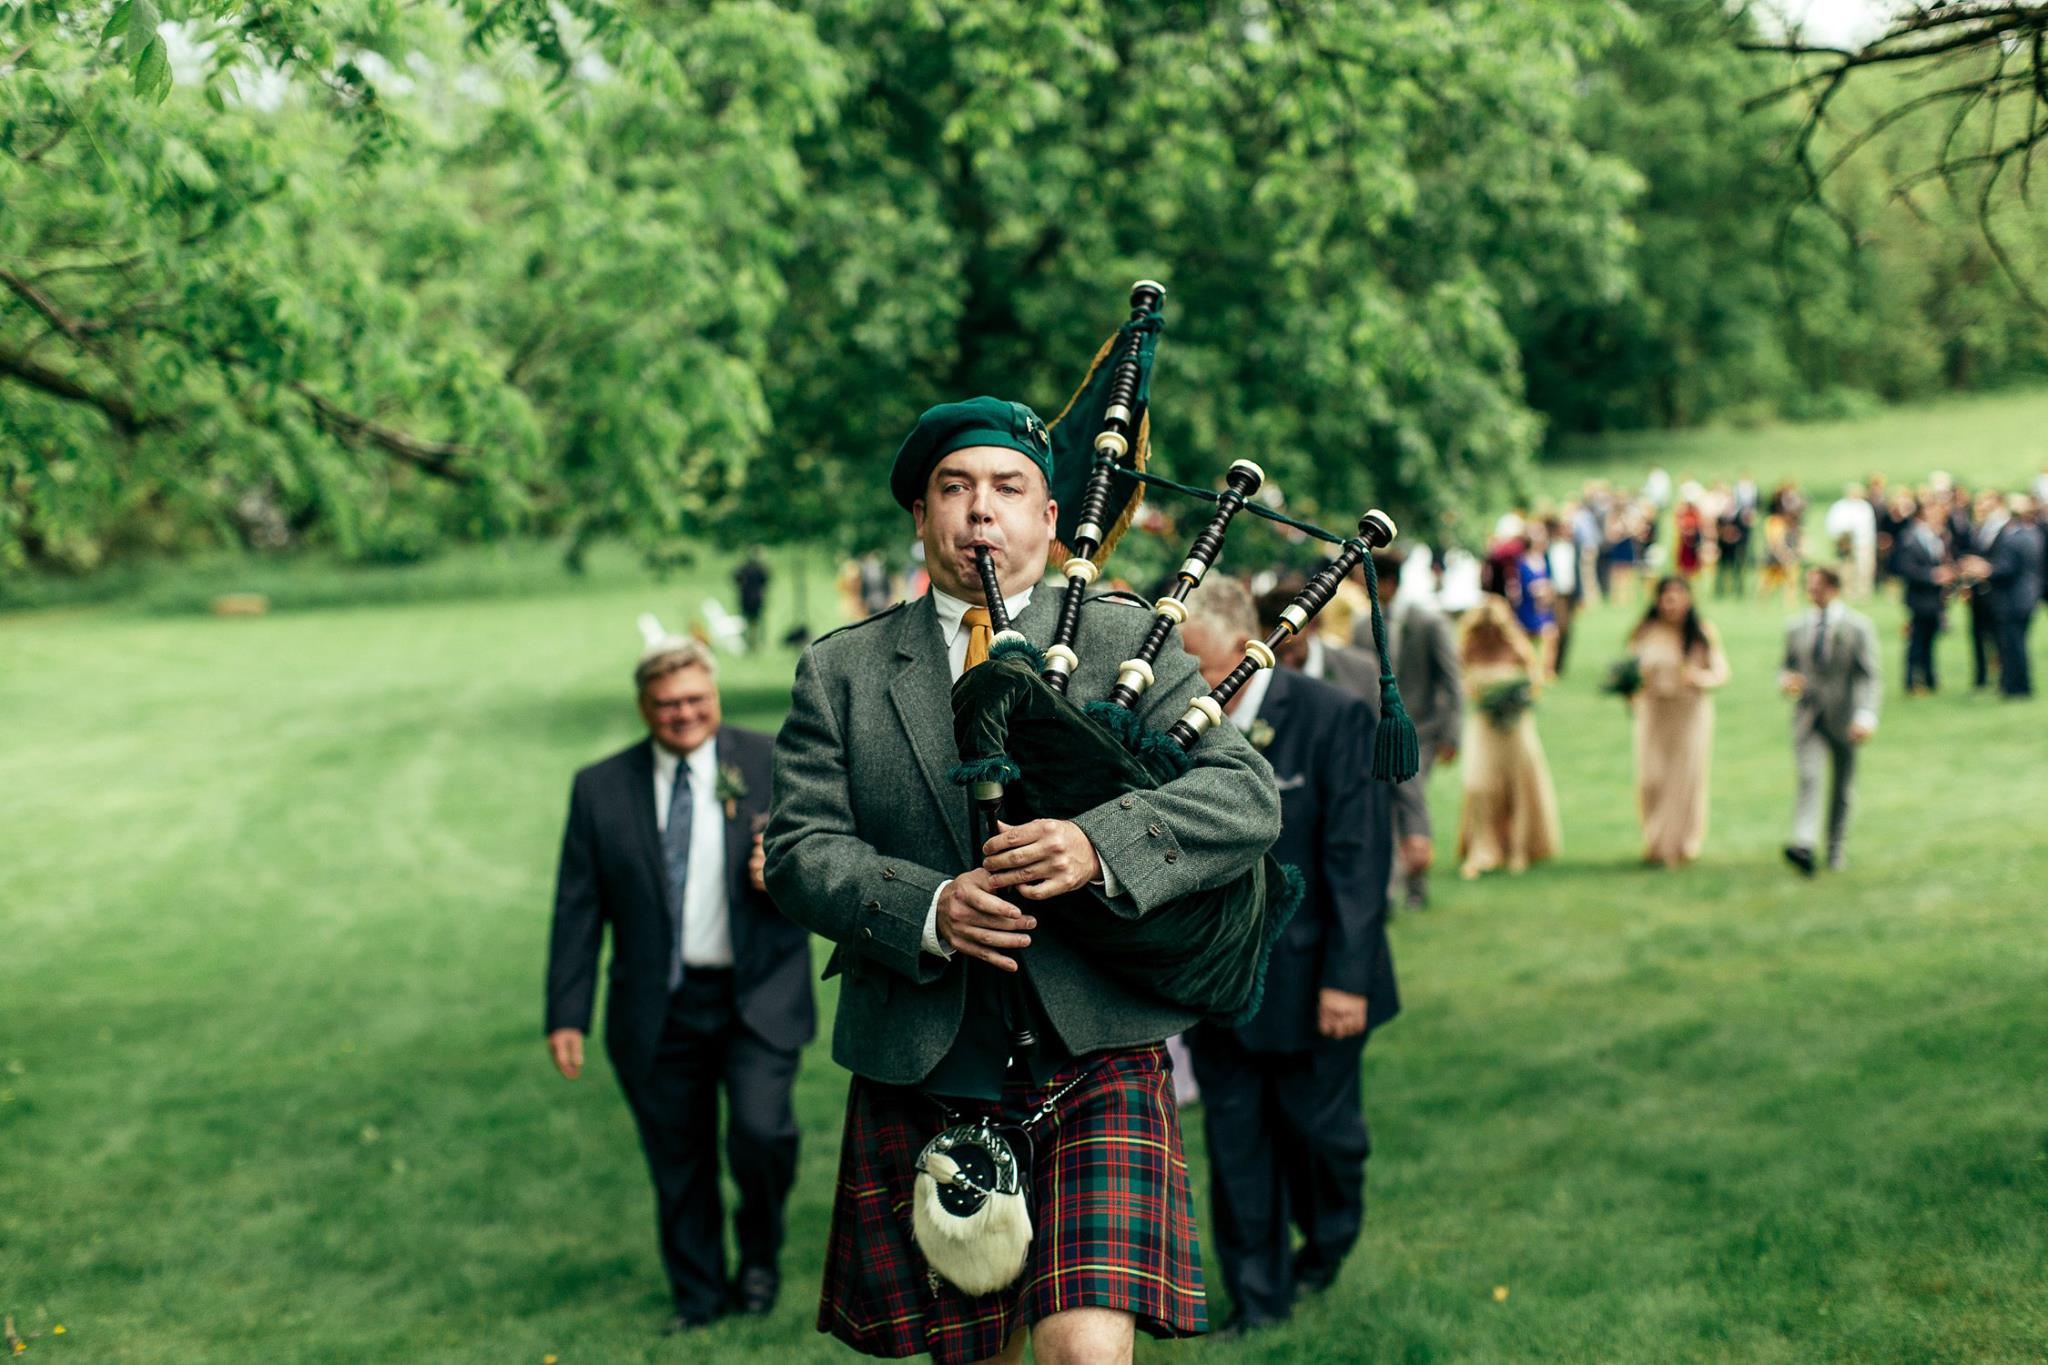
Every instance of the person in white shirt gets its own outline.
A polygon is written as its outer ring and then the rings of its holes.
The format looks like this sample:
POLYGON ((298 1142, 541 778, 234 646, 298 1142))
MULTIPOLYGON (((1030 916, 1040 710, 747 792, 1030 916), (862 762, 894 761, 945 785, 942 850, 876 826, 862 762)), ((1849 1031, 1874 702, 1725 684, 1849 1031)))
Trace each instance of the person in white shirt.
POLYGON ((722 723, 714 654, 695 640, 667 636, 648 645, 634 673, 646 737, 576 775, 562 848, 547 975, 547 1044, 556 1068, 571 1081, 581 1075, 606 928, 612 938, 605 1034, 606 1049, 635 1118, 655 1188, 661 1249, 674 1302, 668 1332, 698 1329, 731 1310, 765 1314, 776 1300, 784 1207, 796 1171, 797 1131, 791 1096, 800 1051, 815 1033, 808 933, 779 912, 765 889, 762 846, 772 779, 772 738, 722 723), (718 1110, 721 1091, 727 1108, 727 1165, 740 1197, 732 1231, 739 1253, 738 1277, 728 1279, 718 1153, 718 1110))

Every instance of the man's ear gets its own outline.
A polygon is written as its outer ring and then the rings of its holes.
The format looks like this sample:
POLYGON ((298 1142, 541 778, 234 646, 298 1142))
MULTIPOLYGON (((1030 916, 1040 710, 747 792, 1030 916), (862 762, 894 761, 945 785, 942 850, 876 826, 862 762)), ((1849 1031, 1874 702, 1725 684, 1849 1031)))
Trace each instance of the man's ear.
POLYGON ((914 501, 911 507, 914 523, 914 532, 921 539, 924 532, 926 505, 925 500, 921 498, 914 501))

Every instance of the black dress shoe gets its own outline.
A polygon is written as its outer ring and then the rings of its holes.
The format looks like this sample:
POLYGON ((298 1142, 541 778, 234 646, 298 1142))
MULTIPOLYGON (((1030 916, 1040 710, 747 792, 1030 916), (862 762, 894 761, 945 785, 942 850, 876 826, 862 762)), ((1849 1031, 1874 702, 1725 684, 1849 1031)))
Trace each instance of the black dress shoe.
POLYGON ((1816 871, 1816 862, 1811 849, 1795 846, 1788 846, 1783 850, 1785 859, 1804 876, 1810 878, 1814 876, 1816 871))
POLYGON ((1279 1325, 1285 1319, 1265 1318, 1247 1318, 1242 1313, 1234 1311, 1208 1333, 1210 1338, 1223 1341, 1238 1341, 1252 1333, 1261 1332, 1279 1325))
POLYGON ((749 1315, 762 1315, 771 1311, 775 1304, 779 1288, 779 1278, 775 1269, 756 1266, 742 1269, 735 1291, 736 1305, 742 1313, 749 1315))
POLYGON ((662 1335, 669 1336, 688 1334, 712 1326, 717 1317, 679 1311, 669 1316, 662 1329, 662 1335))

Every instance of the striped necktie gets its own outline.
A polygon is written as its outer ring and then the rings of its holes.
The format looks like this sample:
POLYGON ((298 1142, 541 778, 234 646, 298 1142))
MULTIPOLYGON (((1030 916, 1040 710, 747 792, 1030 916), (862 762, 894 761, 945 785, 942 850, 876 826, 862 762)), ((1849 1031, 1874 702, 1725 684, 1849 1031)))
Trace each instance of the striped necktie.
POLYGON ((677 758, 666 823, 662 839, 672 922, 672 949, 668 975, 668 988, 672 993, 680 983, 682 975, 682 940, 694 812, 692 789, 687 761, 677 758))

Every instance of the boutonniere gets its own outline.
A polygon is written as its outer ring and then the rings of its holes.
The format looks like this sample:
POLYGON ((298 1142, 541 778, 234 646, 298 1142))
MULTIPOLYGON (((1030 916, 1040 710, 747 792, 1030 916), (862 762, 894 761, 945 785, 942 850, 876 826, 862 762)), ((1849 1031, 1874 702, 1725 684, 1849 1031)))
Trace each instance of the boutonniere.
POLYGON ((1275 738, 1275 730, 1265 719, 1255 719, 1247 731, 1247 738, 1255 750, 1263 751, 1269 747, 1275 738))
POLYGON ((726 818, 730 819, 736 816, 737 803, 749 795, 749 790, 738 768, 731 763, 721 763, 718 770, 715 792, 716 797, 723 802, 726 818))

